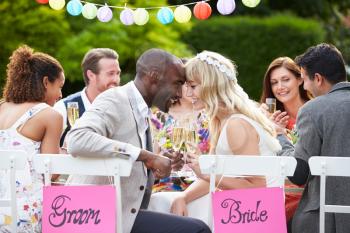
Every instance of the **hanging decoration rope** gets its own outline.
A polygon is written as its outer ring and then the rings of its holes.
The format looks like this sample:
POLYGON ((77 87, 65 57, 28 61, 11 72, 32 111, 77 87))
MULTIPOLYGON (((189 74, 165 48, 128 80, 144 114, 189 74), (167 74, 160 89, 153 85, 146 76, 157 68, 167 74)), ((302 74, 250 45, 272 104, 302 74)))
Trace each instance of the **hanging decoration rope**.
MULTIPOLYGON (((66 0, 36 0, 37 3, 42 4, 49 4, 50 7, 55 10, 62 10, 65 6, 68 13, 73 16, 77 16, 81 15, 85 18, 91 20, 96 18, 102 22, 110 22, 113 18, 113 13, 112 9, 117 9, 121 10, 119 18, 122 23, 127 26, 135 24, 141 26, 146 24, 149 20, 149 15, 148 10, 158 10, 156 16, 159 22, 165 25, 169 24, 175 21, 179 23, 185 23, 189 22, 192 16, 192 12, 189 7, 190 6, 194 5, 193 9, 193 13, 196 18, 200 20, 206 20, 211 16, 212 10, 211 6, 207 2, 212 0, 205 0, 177 5, 149 7, 142 7, 136 8, 127 6, 126 2, 124 6, 118 6, 108 5, 107 3, 103 4, 94 3, 89 1, 75 0, 69 0, 66 5, 66 0)), ((219 13, 223 15, 228 15, 233 13, 236 7, 235 0, 218 0, 216 5, 219 13)), ((260 2, 260 0, 242 0, 243 4, 248 7, 256 7, 260 2)))

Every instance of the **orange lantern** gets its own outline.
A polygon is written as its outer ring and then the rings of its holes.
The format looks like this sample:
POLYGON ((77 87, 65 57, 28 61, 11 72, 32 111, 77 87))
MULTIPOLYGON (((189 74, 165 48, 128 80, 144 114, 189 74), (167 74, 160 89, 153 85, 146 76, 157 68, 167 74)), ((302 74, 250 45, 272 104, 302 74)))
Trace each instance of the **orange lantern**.
POLYGON ((49 1, 50 0, 35 0, 40 4, 47 4, 49 1))
POLYGON ((196 18, 201 20, 205 20, 205 19, 209 18, 212 12, 212 10, 209 4, 205 2, 198 2, 195 6, 193 10, 193 12, 196 18))

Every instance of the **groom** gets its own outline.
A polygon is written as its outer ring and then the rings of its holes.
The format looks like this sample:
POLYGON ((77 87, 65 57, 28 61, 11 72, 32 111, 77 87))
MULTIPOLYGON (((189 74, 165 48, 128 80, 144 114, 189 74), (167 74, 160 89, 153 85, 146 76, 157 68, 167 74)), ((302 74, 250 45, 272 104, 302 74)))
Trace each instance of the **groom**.
MULTIPOLYGON (((112 88, 99 95, 95 100, 91 108, 77 122, 68 135, 68 152, 74 156, 91 157, 120 157, 134 160, 131 176, 121 178, 121 190, 122 194, 124 233, 162 233, 166 232, 171 233, 183 232, 194 233, 206 233, 211 231, 202 221, 183 217, 158 213, 145 210, 148 206, 155 174, 157 178, 168 177, 172 168, 178 169, 184 164, 180 155, 167 155, 168 157, 152 153, 152 142, 148 120, 150 112, 149 108, 154 105, 164 112, 168 112, 170 106, 182 96, 181 89, 186 79, 183 65, 180 59, 160 49, 151 49, 142 54, 136 65, 136 76, 134 80, 121 87, 112 88)), ((108 184, 108 177, 99 178, 89 176, 80 181, 91 184, 108 184)), ((73 177, 71 183, 79 183, 79 179, 73 177)))

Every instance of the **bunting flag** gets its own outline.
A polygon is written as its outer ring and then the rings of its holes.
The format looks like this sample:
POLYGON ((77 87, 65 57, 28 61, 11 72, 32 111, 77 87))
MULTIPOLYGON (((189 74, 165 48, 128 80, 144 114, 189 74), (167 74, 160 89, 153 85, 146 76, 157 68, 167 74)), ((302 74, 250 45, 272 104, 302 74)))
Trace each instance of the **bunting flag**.
MULTIPOLYGON (((124 6, 114 6, 106 4, 99 4, 91 2, 78 0, 71 0, 66 4, 66 0, 36 0, 37 3, 42 4, 48 4, 53 10, 62 10, 65 6, 68 13, 73 16, 77 16, 81 15, 87 19, 97 19, 102 22, 108 22, 113 19, 113 9, 121 10, 119 18, 122 23, 127 26, 135 24, 141 26, 146 24, 149 19, 149 10, 158 10, 156 16, 159 22, 165 25, 173 22, 174 20, 179 23, 184 23, 189 22, 192 16, 192 12, 195 17, 200 20, 207 20, 211 15, 212 11, 211 7, 208 3, 210 0, 197 1, 195 2, 177 5, 154 7, 135 8, 129 7, 125 4, 124 6), (193 11, 188 7, 194 4, 193 11)), ((218 0, 216 5, 219 13, 223 15, 228 15, 234 12, 236 5, 234 0, 218 0)), ((260 0, 242 0, 243 4, 248 7, 256 7, 260 2, 260 0)))

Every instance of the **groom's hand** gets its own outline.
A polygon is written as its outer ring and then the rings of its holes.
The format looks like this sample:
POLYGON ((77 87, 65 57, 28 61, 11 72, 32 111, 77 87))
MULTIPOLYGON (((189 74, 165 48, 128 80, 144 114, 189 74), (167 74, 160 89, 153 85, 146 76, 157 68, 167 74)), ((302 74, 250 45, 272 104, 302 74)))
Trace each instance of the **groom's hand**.
POLYGON ((151 152, 142 149, 138 160, 143 161, 146 167, 150 169, 151 169, 155 176, 155 178, 162 178, 170 176, 171 168, 171 160, 168 158, 164 156, 155 154, 151 152))
POLYGON ((164 151, 160 154, 167 157, 171 160, 171 164, 172 170, 177 171, 181 170, 185 162, 184 161, 184 155, 182 153, 178 152, 170 151, 164 151))

